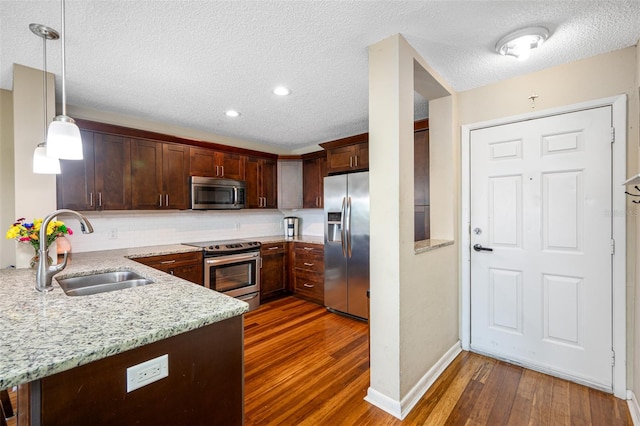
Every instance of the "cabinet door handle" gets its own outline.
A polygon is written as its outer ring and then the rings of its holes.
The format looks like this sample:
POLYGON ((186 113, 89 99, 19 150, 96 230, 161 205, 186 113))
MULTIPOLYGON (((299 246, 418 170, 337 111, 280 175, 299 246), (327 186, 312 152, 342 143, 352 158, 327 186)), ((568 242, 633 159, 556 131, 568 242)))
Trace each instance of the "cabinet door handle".
POLYGON ((163 261, 159 263, 163 264, 172 264, 176 262, 175 258, 174 260, 163 261))
POLYGON ((221 172, 220 177, 224 177, 224 166, 220 166, 221 170, 221 172))
POLYGON ((355 158, 355 167, 358 167, 358 155, 356 155, 355 158))
POLYGON ((90 195, 89 199, 90 197, 90 202, 89 204, 92 208, 93 206, 93 194, 91 191, 89 195, 90 195))
POLYGON ((159 207, 162 207, 162 194, 159 194, 159 207))
POLYGON ((354 157, 350 156, 350 168, 354 167, 353 166, 353 158, 354 157))
POLYGON ((310 267, 314 265, 314 263, 309 263, 305 262, 303 263, 305 266, 309 266, 310 267))
POLYGON ((165 206, 168 207, 169 205, 169 194, 166 194, 165 197, 165 206))
POLYGON ((215 167, 215 176, 218 177, 219 177, 219 167, 217 164, 215 167))
POLYGON ((305 283, 302 285, 307 288, 312 288, 316 285, 305 283))
POLYGON ((98 207, 102 207, 102 193, 100 192, 98 192, 98 207))

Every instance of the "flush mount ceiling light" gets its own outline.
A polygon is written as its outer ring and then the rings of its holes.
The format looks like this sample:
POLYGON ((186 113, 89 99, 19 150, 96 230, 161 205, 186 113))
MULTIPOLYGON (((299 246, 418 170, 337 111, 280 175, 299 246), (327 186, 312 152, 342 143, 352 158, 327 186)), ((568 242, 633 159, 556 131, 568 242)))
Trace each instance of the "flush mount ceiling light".
POLYGON ((47 142, 46 151, 48 156, 61 159, 79 160, 83 160, 82 143, 79 129, 72 118, 66 115, 66 92, 65 69, 65 1, 61 0, 61 36, 62 48, 61 52, 62 60, 62 114, 55 117, 49 126, 47 137, 47 142))
POLYGON ((290 94, 291 94, 291 90, 284 86, 279 86, 275 88, 274 87, 273 93, 279 96, 286 96, 290 94))
MULTIPOLYGON (((47 107, 47 83, 46 50, 46 40, 57 40, 59 36, 58 32, 51 28, 40 24, 33 23, 28 26, 34 34, 43 39, 43 109, 44 113, 43 132, 43 136, 46 141, 48 116, 47 107)), ((46 156, 46 142, 42 142, 36 146, 33 156, 33 162, 32 166, 33 173, 40 174, 57 174, 61 173, 61 168, 59 159, 46 156)))
POLYGON ((227 110, 225 113, 226 116, 231 117, 236 117, 240 116, 240 113, 238 111, 232 110, 227 110))
POLYGON ((543 27, 531 27, 516 31, 505 36, 498 41, 495 48, 498 53, 504 56, 513 56, 520 60, 524 60, 528 58, 531 50, 540 47, 549 37, 549 31, 543 27))

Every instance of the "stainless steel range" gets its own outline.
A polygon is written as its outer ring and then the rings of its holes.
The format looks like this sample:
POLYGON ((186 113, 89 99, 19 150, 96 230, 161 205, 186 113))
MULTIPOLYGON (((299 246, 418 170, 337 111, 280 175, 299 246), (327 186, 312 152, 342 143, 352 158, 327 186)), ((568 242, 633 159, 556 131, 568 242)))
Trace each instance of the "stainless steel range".
POLYGON ((216 241, 185 243, 183 244, 202 248, 204 255, 204 283, 206 287, 247 302, 250 306, 250 310, 256 309, 260 302, 260 274, 261 262, 260 251, 261 243, 256 241, 238 240, 228 240, 226 241, 216 241))

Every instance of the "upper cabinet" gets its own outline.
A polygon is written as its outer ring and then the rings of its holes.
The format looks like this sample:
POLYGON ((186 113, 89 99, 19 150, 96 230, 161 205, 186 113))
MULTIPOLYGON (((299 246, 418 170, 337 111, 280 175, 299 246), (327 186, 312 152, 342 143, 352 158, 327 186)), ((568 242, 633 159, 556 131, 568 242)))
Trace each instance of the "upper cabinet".
POLYGON ((83 155, 83 160, 61 160, 61 169, 62 173, 57 176, 57 207, 83 211, 94 210, 122 210, 131 208, 131 164, 130 139, 121 136, 82 131, 83 155))
POLYGON ((321 152, 308 155, 303 157, 303 208, 323 208, 323 189, 324 179, 327 175, 327 154, 322 150, 321 152))
POLYGON ((131 143, 131 152, 132 168, 131 172, 132 194, 132 209, 186 209, 189 205, 188 178, 189 174, 189 147, 183 145, 157 142, 152 140, 138 139, 133 139, 131 143))
POLYGON ((277 160, 269 158, 247 157, 245 173, 246 187, 246 208, 277 208, 277 160))
POLYGON ((241 180, 245 180, 245 156, 233 153, 228 153, 206 148, 194 147, 190 147, 190 175, 195 176, 214 177, 241 180))
POLYGON ((368 170, 369 166, 368 139, 368 134, 364 133, 346 138, 320 144, 327 151, 327 174, 333 174, 368 170))

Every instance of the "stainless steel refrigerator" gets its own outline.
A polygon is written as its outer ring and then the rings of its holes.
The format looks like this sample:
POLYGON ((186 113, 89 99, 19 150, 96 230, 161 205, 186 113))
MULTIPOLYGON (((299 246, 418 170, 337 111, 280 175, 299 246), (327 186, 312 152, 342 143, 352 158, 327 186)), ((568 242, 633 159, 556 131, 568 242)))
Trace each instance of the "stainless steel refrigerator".
POLYGON ((369 287, 369 172, 355 173, 324 177, 324 214, 325 218, 324 231, 324 250, 325 272, 324 276, 325 304, 328 309, 368 320, 368 308, 367 291, 369 287))

